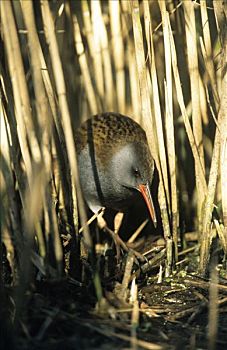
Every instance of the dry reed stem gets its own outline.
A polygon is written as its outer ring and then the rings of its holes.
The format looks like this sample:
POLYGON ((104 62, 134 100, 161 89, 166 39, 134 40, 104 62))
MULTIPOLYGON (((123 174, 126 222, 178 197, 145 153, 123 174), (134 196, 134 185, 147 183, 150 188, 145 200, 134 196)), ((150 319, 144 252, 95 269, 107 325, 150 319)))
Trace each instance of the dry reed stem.
MULTIPOLYGON (((59 206, 62 208, 64 213, 63 216, 67 217, 66 207, 70 204, 71 209, 73 207, 72 200, 72 195, 70 190, 69 192, 70 180, 70 176, 68 172, 65 172, 65 166, 68 166, 64 136, 62 125, 59 117, 56 104, 57 104, 55 93, 52 86, 49 74, 41 46, 39 41, 37 41, 37 48, 38 54, 40 58, 41 66, 42 77, 46 92, 50 109, 49 112, 54 122, 50 122, 52 125, 54 144, 55 151, 58 156, 58 160, 60 169, 62 190, 63 196, 59 195, 58 198, 59 202, 59 206)), ((53 158, 52 162, 54 177, 56 180, 55 161, 53 158)))
POLYGON ((93 47, 92 55, 93 53, 94 71, 94 75, 98 94, 102 102, 103 102, 104 98, 104 81, 103 64, 102 51, 101 47, 100 32, 100 23, 99 21, 103 19, 101 18, 100 20, 100 5, 99 0, 95 1, 91 1, 91 12, 93 40, 93 47))
POLYGON ((166 9, 165 2, 159 1, 160 10, 161 10, 163 30, 164 37, 165 59, 166 74, 165 93, 165 105, 166 111, 165 118, 165 126, 167 145, 167 151, 169 168, 171 193, 171 210, 172 228, 172 232, 174 244, 175 258, 177 262, 178 259, 178 239, 177 234, 179 218, 178 211, 177 187, 176 182, 176 159, 174 130, 173 111, 173 102, 172 79, 171 52, 169 33, 169 29, 168 25, 169 15, 166 9))
POLYGON ((91 76, 87 60, 85 53, 85 50, 82 39, 79 26, 77 19, 75 15, 72 15, 74 31, 73 32, 74 36, 74 40, 75 46, 77 53, 83 78, 83 82, 84 84, 87 97, 89 106, 90 108, 91 114, 95 114, 98 113, 98 109, 97 105, 96 98, 92 83, 91 76))
MULTIPOLYGON (((10 1, 5 1, 2 3, 3 17, 2 15, 3 23, 6 21, 6 30, 4 38, 7 46, 7 40, 11 41, 11 51, 9 55, 7 52, 7 56, 11 61, 15 61, 12 64, 13 75, 11 75, 13 82, 16 76, 16 83, 19 90, 16 94, 14 90, 15 101, 17 100, 16 110, 18 114, 17 115, 17 120, 19 120, 19 114, 21 114, 24 126, 23 127, 26 131, 26 136, 28 139, 28 143, 30 147, 33 159, 36 161, 40 161, 41 158, 39 146, 36 138, 31 107, 25 73, 23 64, 22 55, 19 39, 17 34, 17 30, 15 21, 13 16, 12 5, 10 1)), ((27 152, 24 148, 22 151, 27 152)), ((24 142, 25 149, 27 147, 24 142)))
MULTIPOLYGON (((50 133, 51 121, 49 107, 46 94, 41 71, 42 69, 39 52, 40 48, 39 40, 36 29, 33 9, 31 1, 21 1, 22 12, 27 30, 32 72, 35 96, 37 117, 39 132, 36 134, 39 135, 39 143, 41 146, 41 154, 44 162, 41 166, 41 171, 44 171, 46 175, 43 178, 40 184, 41 188, 40 187, 41 193, 45 192, 42 197, 43 207, 46 212, 44 216, 46 220, 50 219, 51 224, 49 226, 50 232, 53 232, 53 243, 55 247, 55 251, 58 253, 56 257, 60 273, 61 270, 62 256, 62 250, 60 242, 57 224, 56 213, 54 210, 48 210, 53 206, 49 186, 47 186, 50 180, 50 165, 51 161, 50 156, 50 133)), ((29 227, 32 231, 37 224, 35 217, 33 223, 34 227, 29 227)), ((40 196, 35 197, 35 199, 38 204, 40 196)), ((34 190, 31 195, 34 197, 34 190)), ((43 244, 42 239, 39 245, 43 244)), ((41 234, 36 237, 40 238, 41 234)), ((33 177, 37 177, 35 173, 33 177)), ((45 232, 47 234, 47 226, 45 232)), ((44 252, 44 249, 40 249, 44 252)))
POLYGON ((91 65, 91 69, 90 72, 92 72, 93 78, 93 88, 95 92, 96 96, 96 102, 98 107, 98 111, 99 111, 103 108, 102 103, 103 103, 102 98, 103 96, 99 93, 102 89, 103 83, 103 78, 102 61, 100 61, 101 57, 99 53, 100 52, 96 53, 97 48, 96 45, 97 38, 96 41, 95 41, 91 16, 87 0, 85 0, 81 2, 83 22, 84 26, 84 32, 86 37, 88 49, 88 52, 90 56, 88 56, 88 60, 89 68, 91 65), (100 72, 101 76, 100 74, 100 80, 97 81, 100 72))
MULTIPOLYGON (((27 180, 24 173, 20 160, 21 155, 16 122, 14 111, 14 100, 12 95, 10 86, 9 82, 9 78, 6 74, 1 64, 0 63, 2 80, 0 85, 1 97, 1 101, 3 109, 2 117, 4 118, 4 124, 8 127, 6 127, 8 143, 11 147, 9 147, 10 159, 14 168, 18 184, 18 188, 21 195, 22 206, 24 209, 24 195, 25 189, 27 185, 27 180)), ((3 130, 3 127, 0 129, 3 130)))
POLYGON ((220 240, 220 243, 224 252, 224 253, 227 257, 227 239, 225 234, 224 233, 224 227, 221 223, 220 225, 217 219, 214 219, 214 222, 218 236, 220 240))
POLYGON ((216 129, 213 152, 211 164, 209 177, 207 194, 205 199, 203 211, 202 226, 202 232, 201 243, 200 254, 199 271, 202 275, 206 273, 209 257, 209 253, 211 241, 211 224, 212 214, 214 206, 214 200, 217 182, 217 178, 218 174, 220 158, 220 133, 217 127, 216 129))
POLYGON ((126 301, 128 297, 128 286, 131 280, 131 277, 133 265, 135 257, 133 252, 131 251, 129 251, 126 262, 125 267, 125 269, 123 279, 121 284, 120 289, 118 292, 118 298, 121 300, 126 301))
MULTIPOLYGON (((165 194, 165 190, 166 190, 163 178, 161 167, 166 160, 164 146, 162 140, 159 145, 160 155, 158 154, 158 150, 156 142, 156 135, 154 127, 154 122, 152 123, 152 118, 150 100, 150 96, 148 90, 148 83, 147 78, 145 58, 142 35, 142 31, 139 14, 139 6, 138 1, 132 1, 131 3, 133 24, 133 28, 138 74, 140 87, 142 111, 143 122, 148 138, 148 143, 156 163, 160 178, 159 193, 159 201, 163 225, 164 235, 166 240, 167 252, 167 259, 166 274, 170 276, 173 262, 172 249, 172 242, 169 223, 167 202, 165 194)), ((156 120, 156 133, 160 127, 162 131, 162 123, 160 115, 156 120)), ((151 75, 155 80, 156 74, 155 66, 151 66, 151 75)), ((156 96, 158 99, 158 92, 156 88, 156 96)), ((161 106, 158 101, 157 105, 161 106)), ((148 40, 148 48, 149 44, 150 40, 148 40)), ((146 7, 146 1, 145 3, 145 9, 146 7)), ((163 139, 163 136, 159 135, 163 139)), ((152 56, 151 58, 153 63, 152 56)))
POLYGON ((39 54, 39 46, 40 48, 39 40, 36 28, 32 1, 20 1, 22 10, 23 17, 27 28, 27 36, 28 40, 31 63, 30 62, 32 74, 35 96, 37 119, 39 126, 39 130, 42 134, 37 133, 37 137, 39 142, 41 146, 41 154, 44 161, 47 177, 50 172, 50 165, 51 161, 50 156, 50 141, 51 121, 49 116, 50 114, 48 102, 45 90, 41 70, 42 72, 42 67, 39 54))
MULTIPOLYGON (((200 104, 202 121, 205 126, 207 126, 209 123, 208 113, 208 109, 206 95, 206 88, 204 85, 203 81, 201 77, 201 75, 199 75, 199 84, 200 104)), ((203 139, 204 143, 204 151, 206 151, 206 141, 204 140, 203 139)), ((203 133, 203 137, 205 136, 203 133)))
POLYGON ((104 22, 104 18, 102 14, 101 7, 101 2, 98 0, 99 1, 95 1, 94 9, 95 7, 96 22, 92 24, 99 29, 96 30, 96 36, 98 33, 98 36, 100 43, 102 58, 103 62, 104 80, 104 95, 103 104, 105 109, 108 110, 112 111, 114 107, 115 95, 115 91, 113 83, 113 79, 111 62, 109 46, 108 41, 107 30, 104 22))
POLYGON ((200 7, 202 23, 203 34, 204 42, 204 47, 206 55, 205 64, 207 71, 209 75, 210 81, 212 87, 212 91, 215 98, 216 106, 218 106, 219 102, 220 102, 217 90, 217 86, 216 82, 214 65, 212 48, 211 41, 211 37, 209 24, 209 20, 207 11, 207 7, 206 0, 201 0, 200 3, 200 7))
POLYGON ((142 231, 149 221, 147 218, 143 223, 142 221, 142 223, 131 236, 128 240, 127 243, 133 243, 142 231))
MULTIPOLYGON (((129 72, 130 94, 131 99, 132 113, 130 109, 130 114, 132 114, 135 121, 141 124, 141 102, 139 88, 138 72, 137 72, 135 52, 133 42, 129 34, 129 18, 131 18, 130 5, 130 1, 121 1, 121 12, 122 30, 122 34, 126 41, 126 61, 128 65, 129 72)), ((129 107, 127 104, 127 108, 129 107)))
POLYGON ((114 1, 110 0, 109 1, 110 24, 111 28, 111 40, 113 56, 116 78, 116 82, 117 104, 117 108, 115 107, 121 113, 125 114, 125 77, 124 66, 125 62, 124 57, 124 48, 122 34, 120 12, 120 5, 119 0, 114 1))
POLYGON ((220 108, 219 112, 220 128, 220 140, 221 144, 220 157, 220 167, 221 183, 222 205, 224 228, 224 233, 226 243, 227 241, 227 72, 226 68, 227 56, 227 34, 226 16, 227 10, 225 2, 214 1, 214 6, 219 36, 221 47, 220 64, 221 70, 220 99, 220 108))
POLYGON ((148 142, 152 154, 155 161, 158 157, 157 148, 154 142, 151 142, 155 139, 154 134, 154 129, 152 123, 152 119, 150 101, 150 97, 148 89, 148 85, 147 81, 146 70, 145 57, 143 44, 141 22, 140 24, 139 8, 139 4, 137 0, 135 1, 131 1, 131 5, 133 25, 134 40, 136 56, 136 60, 140 89, 141 101, 143 124, 147 134, 148 142))
POLYGON ((160 168, 163 179, 166 196, 169 209, 170 207, 169 187, 168 185, 167 162, 165 147, 164 142, 164 138, 162 122, 160 102, 159 95, 158 82, 156 68, 154 52, 153 39, 151 33, 152 32, 151 27, 151 20, 149 8, 148 1, 144 1, 144 13, 145 25, 146 39, 148 47, 148 52, 151 69, 151 76, 153 91, 153 100, 155 121, 157 137, 158 146, 160 163, 160 168))
POLYGON ((130 38, 127 43, 128 46, 127 51, 127 57, 129 70, 130 88, 131 98, 132 108, 134 120, 138 122, 139 123, 141 123, 141 103, 139 89, 138 75, 137 71, 136 66, 135 52, 132 44, 130 38))
POLYGON ((131 317, 131 348, 132 350, 136 350, 138 349, 137 344, 137 329, 139 325, 139 310, 138 291, 138 287, 136 283, 136 279, 134 278, 133 278, 131 286, 130 295, 130 301, 133 305, 133 307, 131 317))
MULTIPOLYGON (((31 125, 31 117, 30 106, 26 83, 25 79, 25 75, 17 32, 12 10, 11 2, 5 1, 1 2, 2 20, 2 27, 5 46, 8 59, 8 63, 10 75, 12 83, 14 102, 16 119, 17 123, 18 131, 18 136, 21 150, 25 166, 27 172, 28 180, 30 179, 32 169, 31 160, 28 147, 27 138, 27 131, 26 127, 27 117, 29 121, 27 125, 33 135, 33 128, 31 125)), ((29 139, 31 140, 31 135, 29 139)))
POLYGON ((44 1, 41 1, 41 8, 44 25, 44 28, 46 39, 49 44, 49 48, 50 54, 56 85, 57 92, 59 101, 59 107, 61 112, 63 128, 66 144, 67 151, 71 168, 72 174, 72 188, 74 205, 73 206, 73 215, 75 227, 79 226, 78 225, 77 206, 76 199, 75 186, 78 181, 78 172, 76 160, 76 155, 73 136, 70 118, 68 107, 66 99, 66 91, 64 78, 58 48, 54 27, 53 19, 50 10, 48 2, 44 1))
MULTIPOLYGON (((53 19, 50 10, 48 2, 41 0, 41 9, 46 39, 49 44, 49 48, 58 97, 62 120, 64 135, 65 135, 66 147, 70 165, 72 177, 72 188, 74 204, 74 208, 73 215, 75 228, 78 224, 77 203, 76 194, 78 198, 79 208, 79 212, 82 226, 84 226, 83 235, 85 244, 91 254, 91 257, 94 261, 92 238, 91 240, 89 229, 87 225, 85 226, 87 221, 85 207, 80 186, 78 169, 77 164, 77 159, 73 135, 70 117, 66 97, 66 88, 63 73, 55 32, 53 19)), ((97 271, 95 270, 93 275, 93 279, 98 300, 100 302, 102 298, 102 290, 99 276, 97 271)))
POLYGON ((87 42, 90 55, 94 58, 95 48, 94 36, 92 26, 91 18, 87 0, 85 0, 81 2, 82 12, 84 28, 84 32, 86 37, 87 42))
MULTIPOLYGON (((203 170, 205 172, 204 152, 203 148, 202 131, 202 125, 200 105, 200 98, 198 61, 197 44, 195 18, 194 6, 193 2, 184 1, 183 4, 185 19, 186 40, 187 46, 188 63, 189 71, 191 93, 192 107, 192 116, 193 132, 197 149, 200 158, 200 162, 203 170)), ((200 165, 196 162, 195 163, 196 186, 197 192, 197 215, 199 232, 201 229, 202 211, 202 207, 204 202, 206 193, 203 189, 199 174, 199 169, 200 165)))
MULTIPOLYGON (((21 254, 20 265, 20 272, 21 286, 16 301, 18 308, 18 313, 20 312, 21 302, 20 297, 22 297, 24 289, 25 288, 29 278, 30 262, 30 254, 35 224, 39 221, 40 210, 34 215, 29 210, 28 197, 30 200, 33 190, 32 185, 34 180, 38 178, 32 168, 33 160, 38 161, 41 159, 40 151, 37 140, 35 137, 35 131, 33 126, 31 108, 25 74, 23 66, 22 56, 13 15, 11 3, 9 2, 4 2, 2 6, 4 21, 3 19, 4 39, 9 59, 9 67, 14 96, 16 121, 19 125, 20 130, 19 135, 20 144, 21 148, 21 152, 24 157, 26 173, 24 171, 24 178, 27 174, 27 178, 29 186, 26 189, 27 194, 20 192, 22 202, 24 211, 24 220, 25 224, 23 228, 23 232, 25 235, 23 254, 21 254), (31 149, 31 154, 33 155, 33 159, 30 156, 27 143, 28 138, 31 149)), ((35 204, 40 207, 41 201, 35 204)), ((18 245, 18 250, 20 250, 20 245, 18 245)), ((16 170, 19 170, 16 165, 16 170)))
POLYGON ((170 22, 168 20, 171 49, 171 54, 172 64, 176 89, 177 98, 181 112, 184 122, 186 131, 189 141, 194 159, 194 160, 197 164, 197 167, 199 171, 199 180, 202 185, 202 189, 203 193, 207 194, 207 186, 204 172, 203 167, 201 163, 193 132, 190 123, 186 109, 185 105, 184 100, 179 73, 175 45, 171 28, 170 22))
POLYGON ((213 268, 211 272, 210 284, 209 289, 209 303, 208 324, 207 330, 208 346, 208 350, 214 350, 216 349, 216 345, 218 329, 218 316, 219 312, 218 301, 218 273, 216 269, 216 266, 213 266, 213 268))

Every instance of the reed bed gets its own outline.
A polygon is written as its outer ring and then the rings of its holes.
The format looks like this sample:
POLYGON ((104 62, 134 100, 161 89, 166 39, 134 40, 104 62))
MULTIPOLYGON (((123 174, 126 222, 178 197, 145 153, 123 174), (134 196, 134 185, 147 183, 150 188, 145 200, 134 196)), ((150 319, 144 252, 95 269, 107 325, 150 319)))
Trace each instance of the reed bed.
MULTIPOLYGON (((211 271, 210 299, 214 301, 216 307, 210 302, 208 339, 210 349, 214 349, 217 336, 218 318, 218 281, 217 266, 222 277, 227 278, 227 91, 226 64, 227 58, 225 5, 218 1, 179 1, 115 0, 51 1, 9 0, 1 2, 1 64, 0 69, 1 107, 1 161, 0 166, 1 188, 1 295, 5 283, 19 288, 14 292, 15 310, 14 323, 19 322, 26 289, 37 280, 44 279, 50 281, 73 277, 79 283, 85 284, 89 279, 93 279, 100 309, 105 303, 99 265, 97 261, 97 248, 93 242, 93 234, 79 182, 74 132, 81 122, 94 114, 106 111, 114 111, 130 116, 144 127, 152 155, 155 160, 158 182, 155 187, 158 198, 157 211, 160 215, 156 232, 151 225, 147 236, 152 236, 152 231, 164 237, 164 244, 156 256, 150 259, 152 264, 160 267, 158 281, 179 271, 181 252, 191 248, 192 243, 187 241, 187 235, 195 232, 193 244, 197 253, 197 260, 193 272, 205 277, 211 271), (90 261, 91 267, 87 269, 82 260, 90 261), (215 262, 211 264, 214 249, 217 256, 215 262)), ((139 306, 136 279, 139 275, 133 268, 136 257, 128 247, 142 235, 147 224, 144 220, 125 245, 123 240, 120 245, 129 251, 121 286, 122 303, 128 301, 128 291, 131 285, 132 327, 130 339, 132 349, 136 349, 141 341, 137 339, 138 314, 139 306)), ((154 344, 143 342, 144 348, 163 348, 154 344)), ((142 269, 147 273, 151 266, 148 258, 142 269)))

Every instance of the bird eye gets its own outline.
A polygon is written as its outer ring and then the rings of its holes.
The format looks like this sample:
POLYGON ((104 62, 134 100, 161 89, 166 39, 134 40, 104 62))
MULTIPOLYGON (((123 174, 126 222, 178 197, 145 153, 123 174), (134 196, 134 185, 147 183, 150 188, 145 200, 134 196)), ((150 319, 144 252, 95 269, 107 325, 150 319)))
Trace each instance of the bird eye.
POLYGON ((138 169, 136 169, 138 168, 134 169, 134 173, 135 177, 140 177, 140 173, 138 169))

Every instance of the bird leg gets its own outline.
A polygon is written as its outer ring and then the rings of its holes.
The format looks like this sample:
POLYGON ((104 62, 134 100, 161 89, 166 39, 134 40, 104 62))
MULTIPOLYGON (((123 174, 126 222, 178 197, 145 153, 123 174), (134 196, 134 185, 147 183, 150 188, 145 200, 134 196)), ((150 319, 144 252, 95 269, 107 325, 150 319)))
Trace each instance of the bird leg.
POLYGON ((103 227, 103 230, 109 234, 113 239, 115 243, 116 247, 116 249, 120 247, 125 251, 127 252, 131 251, 136 257, 137 258, 141 261, 146 261, 146 259, 143 255, 131 248, 128 248, 126 243, 120 238, 120 236, 113 231, 106 225, 107 226, 103 227))
POLYGON ((97 216, 97 221, 98 227, 106 232, 111 236, 114 241, 116 249, 117 261, 119 261, 120 255, 120 245, 124 250, 128 251, 128 249, 126 245, 121 239, 118 234, 118 233, 121 223, 123 217, 123 213, 121 220, 118 215, 118 213, 115 217, 114 222, 114 231, 110 230, 103 216, 104 212, 104 211, 97 216), (117 221, 116 218, 116 217, 118 217, 117 221))
MULTIPOLYGON (((128 247, 126 243, 121 239, 118 233, 123 219, 123 213, 119 213, 115 216, 114 223, 114 231, 109 228, 104 218, 103 217, 105 209, 106 208, 101 208, 98 212, 91 217, 86 224, 86 225, 90 225, 92 221, 96 219, 97 217, 97 221, 98 227, 106 232, 111 236, 115 243, 116 249, 117 259, 119 262, 120 256, 120 247, 125 251, 127 252, 132 251, 137 258, 142 261, 145 261, 146 259, 143 255, 133 249, 128 247)), ((82 233, 84 227, 80 227, 79 233, 82 233)))

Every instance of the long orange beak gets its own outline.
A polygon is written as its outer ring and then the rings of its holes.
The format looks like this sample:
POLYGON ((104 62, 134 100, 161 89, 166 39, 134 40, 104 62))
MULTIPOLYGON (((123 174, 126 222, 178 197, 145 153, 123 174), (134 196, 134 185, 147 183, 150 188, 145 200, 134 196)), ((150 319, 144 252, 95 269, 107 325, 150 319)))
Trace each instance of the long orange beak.
POLYGON ((157 227, 157 223, 155 211, 151 194, 148 182, 146 185, 140 184, 138 187, 138 188, 142 195, 145 201, 151 216, 153 222, 155 227, 157 227))

